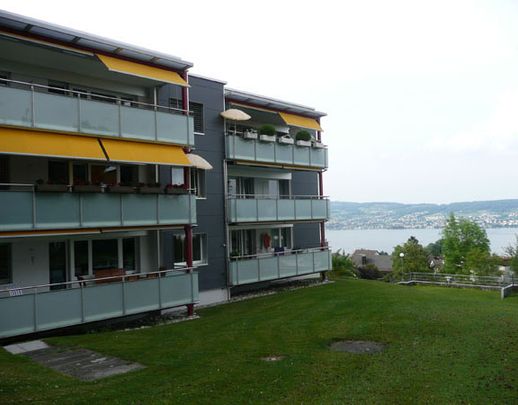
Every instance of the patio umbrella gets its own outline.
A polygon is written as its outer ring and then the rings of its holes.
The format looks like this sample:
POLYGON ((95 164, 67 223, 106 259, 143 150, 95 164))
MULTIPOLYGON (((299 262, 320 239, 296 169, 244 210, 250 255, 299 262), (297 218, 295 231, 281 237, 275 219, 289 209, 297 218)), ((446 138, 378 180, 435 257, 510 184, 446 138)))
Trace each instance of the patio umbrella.
POLYGON ((252 117, 251 116, 244 112, 238 109, 229 109, 220 113, 221 116, 226 119, 231 120, 235 122, 234 129, 234 134, 236 134, 237 130, 237 121, 244 121, 248 120, 252 117))
POLYGON ((244 121, 248 120, 252 117, 251 116, 240 110, 236 109, 229 109, 220 113, 220 114, 223 118, 235 121, 244 121))

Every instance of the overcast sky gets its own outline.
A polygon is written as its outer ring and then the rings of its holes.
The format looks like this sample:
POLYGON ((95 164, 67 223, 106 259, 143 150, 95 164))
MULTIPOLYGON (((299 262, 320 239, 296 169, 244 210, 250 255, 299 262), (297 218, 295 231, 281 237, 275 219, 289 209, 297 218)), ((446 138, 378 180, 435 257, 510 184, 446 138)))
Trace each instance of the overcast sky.
POLYGON ((324 140, 329 146, 330 168, 325 175, 325 194, 343 201, 445 202, 489 199, 518 198, 518 2, 513 0, 459 1, 335 1, 225 1, 88 1, 82 2, 60 1, 0 0, 0 8, 25 15, 175 55, 195 63, 191 72, 226 80, 231 87, 308 105, 329 113, 323 120, 324 140))

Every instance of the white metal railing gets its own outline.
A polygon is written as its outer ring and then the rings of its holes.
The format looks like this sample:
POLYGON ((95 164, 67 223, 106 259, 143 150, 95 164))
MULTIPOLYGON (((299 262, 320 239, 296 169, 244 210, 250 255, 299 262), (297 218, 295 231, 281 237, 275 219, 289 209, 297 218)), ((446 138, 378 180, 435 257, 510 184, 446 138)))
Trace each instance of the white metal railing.
POLYGON ((190 304, 198 303, 198 273, 190 268, 162 270, 155 272, 117 275, 87 280, 19 287, 14 286, 0 291, 0 338, 20 335, 120 317, 135 314, 190 304))
POLYGON ((329 247, 318 247, 320 248, 301 249, 290 251, 268 253, 266 254, 244 255, 236 257, 230 257, 229 268, 229 281, 231 285, 239 285, 284 278, 290 277, 299 276, 331 270, 332 265, 331 258, 331 251, 329 247))
POLYGON ((318 247, 302 249, 291 249, 284 247, 285 250, 275 252, 259 253, 247 255, 230 256, 230 260, 242 260, 262 258, 280 256, 289 255, 294 254, 294 255, 302 253, 308 253, 325 251, 329 251, 332 249, 328 246, 324 246, 322 247, 318 247))
POLYGON ((138 279, 143 279, 150 278, 154 276, 161 277, 168 275, 182 274, 189 273, 196 269, 195 267, 182 267, 182 268, 162 270, 153 272, 132 273, 103 277, 95 277, 57 283, 50 283, 25 286, 21 286, 21 287, 11 284, 11 287, 5 288, 0 288, 0 299, 2 294, 8 294, 12 291, 16 291, 18 295, 37 294, 41 289, 45 289, 45 291, 72 288, 86 288, 94 286, 99 282, 122 282, 135 281, 138 279))
POLYGON ((278 194, 280 195, 264 194, 257 194, 253 193, 249 194, 241 193, 237 193, 235 194, 228 194, 226 199, 273 199, 271 200, 282 199, 294 200, 296 199, 328 200, 330 196, 312 195, 286 195, 278 194))
POLYGON ((429 273, 411 272, 409 273, 405 273, 403 280, 407 282, 426 283, 457 286, 465 285, 474 286, 501 287, 511 284, 514 284, 514 276, 486 276, 457 274, 435 273, 429 273))
POLYGON ((270 143, 274 147, 269 151, 263 151, 260 146, 265 144, 257 139, 250 140, 236 134, 227 132, 226 147, 227 158, 240 159, 269 162, 284 165, 306 166, 320 169, 324 169, 328 167, 327 146, 322 144, 318 147, 312 144, 310 147, 293 144, 284 144, 278 140, 270 143), (241 141, 246 143, 250 142, 252 149, 245 152, 240 152, 238 142, 241 141), (301 155, 299 153, 304 150, 308 150, 301 155), (322 155, 318 152, 322 150, 322 155))
MULTIPOLYGON (((61 222, 60 227, 73 228, 88 227, 89 221, 85 214, 87 210, 86 203, 88 197, 91 193, 74 192, 74 185, 65 185, 68 190, 62 193, 58 192, 45 193, 37 191, 35 184, 17 183, 0 183, 0 204, 6 204, 0 212, 0 230, 19 230, 18 224, 10 221, 15 213, 14 218, 22 218, 19 223, 28 224, 23 228, 32 229, 51 229, 52 227, 46 222, 43 228, 39 222, 39 194, 55 195, 64 194, 77 196, 76 204, 69 204, 67 212, 62 214, 64 218, 73 218, 68 227, 61 222), (30 198, 30 210, 18 209, 19 205, 15 205, 16 201, 25 201, 30 198), (1 196, 5 193, 17 193, 17 198, 7 198, 8 203, 1 196), (27 189, 21 191, 17 188, 27 189)), ((100 206, 107 204, 112 207, 115 203, 119 212, 116 226, 131 225, 132 217, 126 217, 129 212, 124 210, 130 194, 104 191, 110 185, 99 185, 100 194, 107 196, 105 200, 92 202, 100 206), (118 197, 118 202, 112 200, 118 197)), ((136 193, 146 199, 144 201, 154 198, 155 215, 146 219, 150 224, 173 223, 169 221, 164 221, 161 217, 161 211, 172 210, 169 206, 164 206, 165 193, 151 194, 144 194, 136 193)), ((192 189, 187 189, 185 194, 170 194, 179 198, 189 198, 185 212, 189 224, 197 221, 194 217, 196 205, 192 200, 196 197, 191 193, 192 189)), ((91 217, 96 215, 89 213, 91 217)), ((178 221, 179 224, 186 221, 178 221)))
POLYGON ((0 82, 9 85, 15 84, 29 88, 33 93, 36 89, 49 90, 53 90, 57 93, 52 94, 60 94, 64 96, 68 96, 86 99, 90 98, 95 101, 105 101, 114 104, 130 107, 136 106, 153 110, 162 110, 174 113, 183 114, 187 113, 193 115, 192 111, 161 105, 130 100, 126 100, 120 97, 103 95, 93 92, 86 92, 58 87, 50 86, 34 83, 8 79, 4 78, 0 78, 0 82))

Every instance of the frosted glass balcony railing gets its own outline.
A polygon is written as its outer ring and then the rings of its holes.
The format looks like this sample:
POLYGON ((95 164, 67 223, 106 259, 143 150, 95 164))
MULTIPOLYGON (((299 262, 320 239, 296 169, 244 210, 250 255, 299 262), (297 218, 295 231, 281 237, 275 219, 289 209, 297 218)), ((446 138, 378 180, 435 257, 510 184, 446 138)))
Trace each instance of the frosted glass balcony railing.
POLYGON ((183 224, 196 223, 196 203, 195 196, 190 194, 180 195, 152 194, 84 193, 66 192, 62 193, 52 192, 16 191, 0 190, 0 231, 21 231, 39 229, 73 229, 105 227, 144 226, 183 224))
POLYGON ((331 270, 332 266, 331 261, 331 251, 327 248, 316 248, 312 249, 253 256, 246 256, 231 258, 229 267, 230 271, 230 281, 231 285, 239 285, 303 275, 331 270))
POLYGON ((95 279, 90 281, 74 282, 0 290, 0 338, 9 337, 70 326, 183 305, 195 303, 199 300, 198 285, 198 273, 172 270, 95 279))
POLYGON ((326 197, 314 196, 303 196, 277 197, 250 195, 245 196, 240 195, 238 196, 229 196, 227 206, 229 223, 236 223, 259 222, 284 221, 319 221, 328 220, 330 210, 329 201, 326 197))
POLYGON ((226 157, 230 159, 279 164, 284 165, 297 166, 324 169, 328 167, 328 154, 327 147, 304 146, 300 146, 275 142, 265 142, 253 139, 244 139, 242 136, 229 134, 226 137, 226 157))
POLYGON ((184 115, 181 110, 98 95, 93 96, 86 93, 55 88, 22 82, 0 79, 0 124, 19 127, 89 134, 96 135, 166 142, 183 145, 194 145, 194 129, 192 116, 184 115), (65 94, 54 94, 48 90, 65 92, 65 94), (95 100, 86 98, 95 96, 95 100))

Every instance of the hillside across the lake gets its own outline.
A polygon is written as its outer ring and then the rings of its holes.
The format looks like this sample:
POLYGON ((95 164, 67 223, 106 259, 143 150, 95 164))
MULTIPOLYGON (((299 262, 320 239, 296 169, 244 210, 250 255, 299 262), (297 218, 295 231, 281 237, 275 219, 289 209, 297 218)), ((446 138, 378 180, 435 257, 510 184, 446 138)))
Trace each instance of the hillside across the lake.
POLYGON ((394 229, 417 228, 442 228, 449 213, 453 213, 457 216, 473 219, 482 226, 487 228, 506 227, 518 227, 518 199, 507 200, 460 202, 445 204, 408 204, 384 202, 360 203, 331 201, 331 219, 326 226, 330 229, 394 229))

